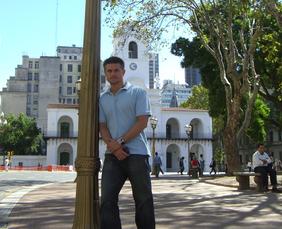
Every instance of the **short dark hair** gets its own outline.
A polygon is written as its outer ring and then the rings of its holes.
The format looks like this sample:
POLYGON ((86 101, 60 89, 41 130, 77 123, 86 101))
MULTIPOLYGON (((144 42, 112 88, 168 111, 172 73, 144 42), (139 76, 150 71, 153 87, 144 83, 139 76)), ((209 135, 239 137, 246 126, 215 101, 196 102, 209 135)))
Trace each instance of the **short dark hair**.
POLYGON ((257 146, 258 149, 260 146, 264 146, 264 144, 262 143, 258 143, 257 146))
POLYGON ((115 56, 112 56, 110 57, 105 60, 104 59, 103 66, 105 70, 106 65, 109 64, 120 64, 123 69, 124 69, 125 63, 124 65, 124 61, 120 58, 115 56))

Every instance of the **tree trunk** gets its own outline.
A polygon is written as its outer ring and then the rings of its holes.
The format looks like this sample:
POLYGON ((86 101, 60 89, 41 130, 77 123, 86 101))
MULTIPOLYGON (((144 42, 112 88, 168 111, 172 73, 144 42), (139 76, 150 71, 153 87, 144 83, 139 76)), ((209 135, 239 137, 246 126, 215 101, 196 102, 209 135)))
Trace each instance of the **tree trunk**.
POLYGON ((227 170, 227 174, 230 175, 235 171, 239 171, 240 169, 240 159, 238 151, 236 135, 236 131, 230 127, 228 126, 227 126, 224 131, 223 141, 224 143, 224 151, 226 156, 227 170))
POLYGON ((240 118, 240 111, 241 97, 239 96, 235 96, 237 97, 233 97, 233 101, 230 101, 228 105, 229 113, 228 122, 227 120, 226 126, 224 129, 223 144, 224 142, 224 151, 226 156, 227 168, 227 174, 230 175, 235 171, 239 171, 240 169, 240 159, 238 149, 238 144, 237 133, 239 128, 240 118))

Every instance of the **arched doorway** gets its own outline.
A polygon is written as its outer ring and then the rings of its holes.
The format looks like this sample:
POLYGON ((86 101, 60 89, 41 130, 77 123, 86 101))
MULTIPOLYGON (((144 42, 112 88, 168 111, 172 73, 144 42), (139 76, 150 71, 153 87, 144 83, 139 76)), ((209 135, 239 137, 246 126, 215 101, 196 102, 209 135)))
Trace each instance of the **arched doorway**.
POLYGON ((179 123, 177 119, 173 118, 172 118, 168 119, 168 120, 166 124, 166 138, 169 139, 176 139, 180 137, 179 123))
POLYGON ((58 147, 57 156, 57 164, 62 165, 72 165, 73 163, 73 149, 71 145, 67 143, 63 143, 58 147))
POLYGON ((168 146, 166 152, 166 171, 169 172, 177 172, 179 169, 179 163, 180 154, 180 150, 179 146, 175 144, 172 144, 168 146))
POLYGON ((70 153, 68 152, 60 152, 60 156, 59 159, 60 157, 59 165, 69 165, 70 163, 70 153))
POLYGON ((57 135, 62 138, 68 138, 73 136, 73 120, 68 116, 62 116, 58 121, 58 125, 57 129, 58 131, 57 135))
POLYGON ((192 127, 192 131, 190 135, 190 138, 193 139, 200 139, 205 138, 205 136, 203 124, 201 120, 197 118, 191 120, 190 124, 192 127))
POLYGON ((190 153, 189 157, 191 158, 192 155, 196 157, 196 159, 200 160, 199 159, 201 154, 204 155, 204 149, 202 145, 200 144, 193 144, 190 148, 190 153))

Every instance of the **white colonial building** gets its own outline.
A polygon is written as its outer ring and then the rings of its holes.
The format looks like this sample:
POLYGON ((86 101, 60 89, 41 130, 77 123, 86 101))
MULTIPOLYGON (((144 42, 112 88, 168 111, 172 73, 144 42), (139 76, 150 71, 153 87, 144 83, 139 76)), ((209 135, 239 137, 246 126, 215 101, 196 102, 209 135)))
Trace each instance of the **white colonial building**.
MULTIPOLYGON (((152 109, 153 116, 159 120, 155 132, 155 149, 162 158, 163 166, 163 170, 169 172, 177 172, 179 168, 178 163, 180 157, 185 156, 186 171, 188 167, 188 162, 192 153, 198 158, 202 153, 205 161, 205 171, 208 171, 208 166, 211 160, 212 154, 212 121, 207 111, 203 110, 192 110, 180 108, 161 108, 159 90, 153 89, 147 89, 149 95, 151 99, 152 109), (189 142, 184 127, 186 124, 191 125, 192 129, 189 142)), ((48 115, 48 121, 46 139, 47 137, 47 164, 58 165, 73 165, 77 155, 78 115, 78 108, 76 105, 56 104, 50 104, 47 109, 48 115)), ((153 148, 153 131, 149 122, 146 132, 151 149, 153 148)), ((103 161, 106 145, 100 139, 99 148, 100 157, 103 161)))
MULTIPOLYGON (((149 122, 146 132, 151 149, 153 149, 153 142, 155 142, 155 151, 159 153, 163 163, 163 170, 169 172, 177 172, 179 168, 179 158, 184 156, 185 160, 185 167, 187 171, 192 152, 198 158, 202 154, 205 161, 205 171, 207 171, 212 157, 212 120, 207 110, 192 110, 175 107, 166 108, 162 108, 161 91, 158 87, 157 79, 159 70, 158 61, 158 55, 148 51, 148 47, 138 40, 133 36, 128 36, 125 41, 123 37, 115 37, 114 42, 113 55, 119 56, 124 60, 126 72, 125 79, 133 84, 138 85, 146 89, 150 99, 152 108, 152 115, 157 118, 158 122, 155 131, 155 141, 153 141, 153 130, 149 122), (184 127, 187 124, 192 126, 191 136, 189 142, 184 127)), ((47 109, 48 117, 47 133, 45 137, 47 137, 47 164, 61 165, 68 164, 73 165, 77 154, 78 110, 77 105, 55 104, 50 104, 47 109)), ((100 138, 99 147, 100 158, 103 160, 106 146, 100 138)))

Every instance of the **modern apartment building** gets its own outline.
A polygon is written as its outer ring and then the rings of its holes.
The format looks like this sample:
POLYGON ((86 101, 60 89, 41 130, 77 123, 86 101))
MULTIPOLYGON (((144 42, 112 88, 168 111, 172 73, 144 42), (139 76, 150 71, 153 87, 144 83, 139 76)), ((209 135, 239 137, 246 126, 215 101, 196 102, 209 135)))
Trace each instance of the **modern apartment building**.
POLYGON ((57 49, 57 55, 60 59, 60 64, 59 71, 60 69, 59 82, 59 103, 68 104, 77 104, 78 102, 78 98, 75 84, 78 79, 80 79, 81 73, 82 50, 82 48, 81 47, 77 47, 73 45, 72 47, 64 46, 58 46, 57 49))
POLYGON ((194 68, 191 66, 187 68, 185 68, 185 81, 190 87, 194 87, 193 86, 201 84, 201 76, 200 72, 198 68, 194 68))
POLYGON ((176 84, 171 81, 173 80, 164 80, 163 82, 163 86, 161 92, 161 103, 162 107, 176 107, 176 103, 178 106, 182 103, 185 102, 192 92, 191 87, 190 87, 186 84, 176 84))

